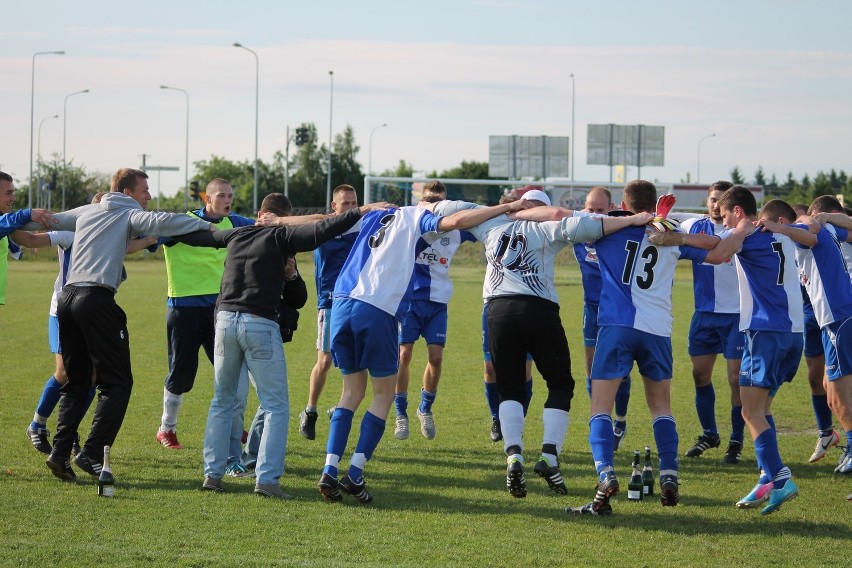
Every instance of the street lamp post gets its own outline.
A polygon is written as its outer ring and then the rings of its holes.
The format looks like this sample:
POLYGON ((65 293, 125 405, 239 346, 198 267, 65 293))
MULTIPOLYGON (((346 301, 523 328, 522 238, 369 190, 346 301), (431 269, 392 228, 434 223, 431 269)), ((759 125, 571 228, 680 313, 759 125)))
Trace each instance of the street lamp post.
POLYGON ((73 96, 90 92, 89 88, 84 90, 71 93, 65 96, 63 108, 63 135, 62 158, 62 210, 66 210, 66 173, 67 169, 66 152, 66 140, 67 118, 67 106, 68 98, 73 96))
POLYGON ((31 127, 29 164, 30 166, 28 208, 32 208, 33 162, 34 122, 34 83, 35 61, 37 55, 64 55, 65 51, 48 51, 46 52, 37 52, 33 54, 32 59, 31 84, 31 127))
POLYGON ((575 178, 574 160, 575 154, 575 77, 573 73, 570 73, 570 78, 572 82, 572 102, 571 125, 571 181, 573 182, 575 178))
POLYGON ((704 140, 711 138, 716 137, 716 133, 712 133, 701 138, 699 141, 697 148, 697 162, 696 179, 696 183, 700 183, 700 167, 701 145, 704 140))
POLYGON ((387 122, 377 126, 372 129, 370 134, 369 141, 368 166, 368 174, 372 175, 373 172, 372 167, 372 144, 373 134, 376 130, 380 128, 387 127, 387 122))
POLYGON ((254 55, 256 62, 256 96, 255 119, 255 145, 254 168, 253 210, 256 214, 258 207, 258 137, 259 115, 259 59, 257 53, 251 49, 244 46, 237 41, 232 46, 244 49, 254 55))
POLYGON ((326 207, 326 211, 330 210, 331 194, 332 158, 332 127, 333 105, 333 88, 334 84, 333 79, 333 71, 329 70, 330 84, 330 101, 329 124, 329 137, 327 157, 327 186, 326 207))
POLYGON ((42 127, 45 122, 51 119, 59 118, 58 114, 43 118, 40 122, 38 129, 37 150, 36 154, 37 160, 38 176, 38 180, 37 187, 38 185, 39 194, 37 194, 37 201, 41 191, 41 157, 40 148, 42 127))
MULTIPOLYGON (((189 145, 189 93, 184 89, 163 85, 159 88, 164 89, 178 91, 183 93, 186 98, 186 122, 185 145, 185 168, 184 205, 184 209, 188 211, 188 194, 189 190, 188 173, 189 145)), ((158 190, 158 200, 159 198, 159 188, 158 190)))

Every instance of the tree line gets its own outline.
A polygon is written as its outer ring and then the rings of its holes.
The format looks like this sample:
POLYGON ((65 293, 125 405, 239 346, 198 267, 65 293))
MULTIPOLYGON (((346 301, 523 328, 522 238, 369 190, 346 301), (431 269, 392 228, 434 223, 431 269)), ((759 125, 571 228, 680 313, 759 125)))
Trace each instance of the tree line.
MULTIPOLYGON (((308 136, 288 157, 280 150, 275 152, 270 162, 258 161, 258 200, 273 192, 284 193, 286 176, 289 172, 288 194, 295 207, 317 209, 325 208, 328 170, 327 145, 318 143, 317 129, 313 123, 304 123, 300 126, 307 130, 308 136)), ((782 198, 791 203, 809 203, 817 196, 843 194, 852 202, 852 178, 843 171, 817 172, 812 179, 808 174, 797 180, 790 171, 782 182, 773 174, 769 175, 759 166, 752 179, 748 180, 738 165, 731 169, 729 182, 764 186, 767 198, 782 198)), ((213 155, 208 159, 194 162, 195 177, 202 191, 209 180, 219 177, 228 180, 234 189, 233 210, 251 216, 254 182, 254 169, 252 160, 234 161, 222 156, 213 155)), ((343 131, 335 135, 332 146, 331 188, 344 183, 352 185, 363 200, 365 170, 357 158, 360 149, 352 125, 347 125, 343 131)), ((69 161, 65 173, 66 209, 89 203, 96 192, 109 190, 110 173, 88 171, 86 167, 69 161)), ((52 185, 50 204, 53 210, 60 210, 62 202, 62 173, 61 156, 54 155, 53 160, 40 162, 34 175, 52 185)), ((458 167, 427 173, 427 177, 450 179, 488 179, 488 162, 462 161, 458 167)), ((395 167, 381 171, 377 175, 389 177, 411 177, 415 166, 401 159, 395 167)), ((177 195, 160 199, 159 209, 166 211, 182 211, 184 207, 184 187, 177 195)), ((15 208, 26 207, 29 187, 25 185, 18 187, 15 208)), ((391 188, 385 199, 402 204, 403 190, 391 188)), ((192 199, 190 208, 200 207, 200 202, 192 199)), ((487 198, 496 202, 498 194, 487 198)))

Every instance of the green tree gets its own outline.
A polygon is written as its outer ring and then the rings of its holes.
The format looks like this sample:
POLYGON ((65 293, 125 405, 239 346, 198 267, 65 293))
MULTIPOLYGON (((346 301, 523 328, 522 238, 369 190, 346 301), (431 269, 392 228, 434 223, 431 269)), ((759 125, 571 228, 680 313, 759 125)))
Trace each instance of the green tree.
POLYGON ((824 172, 820 171, 815 176, 811 192, 811 199, 824 195, 834 195, 836 192, 831 182, 830 176, 824 172))
MULTIPOLYGON (((65 208, 70 209, 90 203, 93 196, 98 192, 109 191, 111 175, 99 172, 90 173, 83 167, 74 165, 73 160, 66 163, 64 182, 65 186, 65 208)), ((41 180, 42 188, 41 196, 35 186, 33 194, 33 207, 40 205, 58 211, 62 209, 62 196, 63 170, 60 154, 52 154, 52 160, 37 163, 34 173, 36 184, 41 180)), ((30 185, 17 186, 15 205, 15 209, 26 208, 28 203, 30 185)))
POLYGON ((762 166, 759 165, 755 173, 755 179, 754 181, 755 185, 766 186, 767 184, 766 176, 762 166))
POLYGON ((730 174, 731 182, 736 185, 737 184, 745 184, 745 179, 738 165, 735 165, 733 169, 731 170, 730 174))
POLYGON ((305 144, 299 147, 290 161, 290 177, 289 188, 290 198, 294 205, 300 207, 325 207, 326 181, 325 172, 322 161, 326 159, 324 150, 317 146, 317 131, 315 125, 311 123, 303 123, 301 127, 308 129, 308 138, 305 144))

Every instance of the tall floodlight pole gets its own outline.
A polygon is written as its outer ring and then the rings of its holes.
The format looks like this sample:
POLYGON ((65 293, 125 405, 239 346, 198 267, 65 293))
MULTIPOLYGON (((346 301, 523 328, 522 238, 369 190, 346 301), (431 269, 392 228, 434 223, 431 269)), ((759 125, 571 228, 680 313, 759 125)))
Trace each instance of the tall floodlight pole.
POLYGON ((331 196, 332 157, 332 127, 333 105, 333 71, 329 70, 330 84, 330 101, 329 124, 329 139, 327 157, 327 186, 326 207, 326 211, 330 210, 331 196))
POLYGON ((256 62, 256 95, 255 118, 255 145, 254 168, 253 210, 256 213, 258 209, 258 137, 259 115, 259 59, 257 53, 251 49, 246 47, 236 41, 232 46, 244 49, 254 55, 256 62))
POLYGON ((66 173, 67 169, 66 152, 66 141, 67 119, 67 106, 68 98, 73 96, 90 92, 89 88, 84 90, 71 93, 65 96, 63 108, 63 135, 62 158, 62 210, 66 210, 66 173))
POLYGON ((29 163, 30 167, 28 204, 28 208, 32 208, 33 162, 34 128, 34 82, 35 60, 38 55, 64 55, 65 51, 48 51, 44 52, 37 52, 33 54, 32 59, 31 84, 31 126, 29 163))
POLYGON ((41 120, 38 128, 37 147, 36 155, 37 159, 38 175, 38 186, 39 194, 37 194, 37 199, 40 203, 41 200, 38 199, 41 194, 41 154, 40 152, 42 127, 45 122, 52 119, 58 118, 60 116, 57 114, 46 117, 41 120))
POLYGON ((377 126, 372 129, 369 138, 369 142, 368 165, 368 174, 371 175, 373 174, 372 165, 372 143, 373 135, 376 130, 380 128, 387 127, 387 122, 377 126))
MULTIPOLYGON (((185 145, 185 175, 184 198, 184 209, 188 211, 188 194, 189 190, 188 173, 189 149, 189 108, 190 98, 188 92, 184 89, 163 85, 159 88, 164 89, 178 91, 184 93, 186 100, 186 122, 185 145)), ((158 190, 158 200, 159 198, 159 188, 158 190)))
POLYGON ((575 77, 573 73, 570 73, 570 78, 572 82, 572 101, 571 124, 571 181, 573 182, 575 178, 574 160, 575 154, 575 77))
POLYGON ((717 133, 712 133, 701 138, 698 143, 697 150, 697 162, 696 179, 696 183, 700 183, 700 162, 701 160, 700 156, 701 150, 701 145, 704 140, 715 137, 717 133))

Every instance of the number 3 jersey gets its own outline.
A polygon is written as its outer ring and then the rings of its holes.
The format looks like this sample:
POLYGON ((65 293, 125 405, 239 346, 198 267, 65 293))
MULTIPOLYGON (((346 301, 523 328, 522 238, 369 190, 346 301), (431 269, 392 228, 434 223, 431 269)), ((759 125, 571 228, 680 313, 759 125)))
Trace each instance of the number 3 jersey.
POLYGON ((686 246, 677 247, 655 246, 648 241, 644 227, 629 227, 598 240, 595 245, 602 278, 602 286, 598 316, 598 326, 618 326, 629 327, 659 336, 670 337, 672 333, 672 288, 677 261, 683 258, 703 263, 708 251, 686 246))
POLYGON ((395 317, 399 320, 408 308, 412 295, 415 261, 418 255, 429 244, 420 237, 427 233, 436 232, 439 218, 423 207, 409 206, 385 211, 374 211, 363 217, 360 232, 344 264, 334 288, 334 299, 350 298, 365 302, 395 317))

